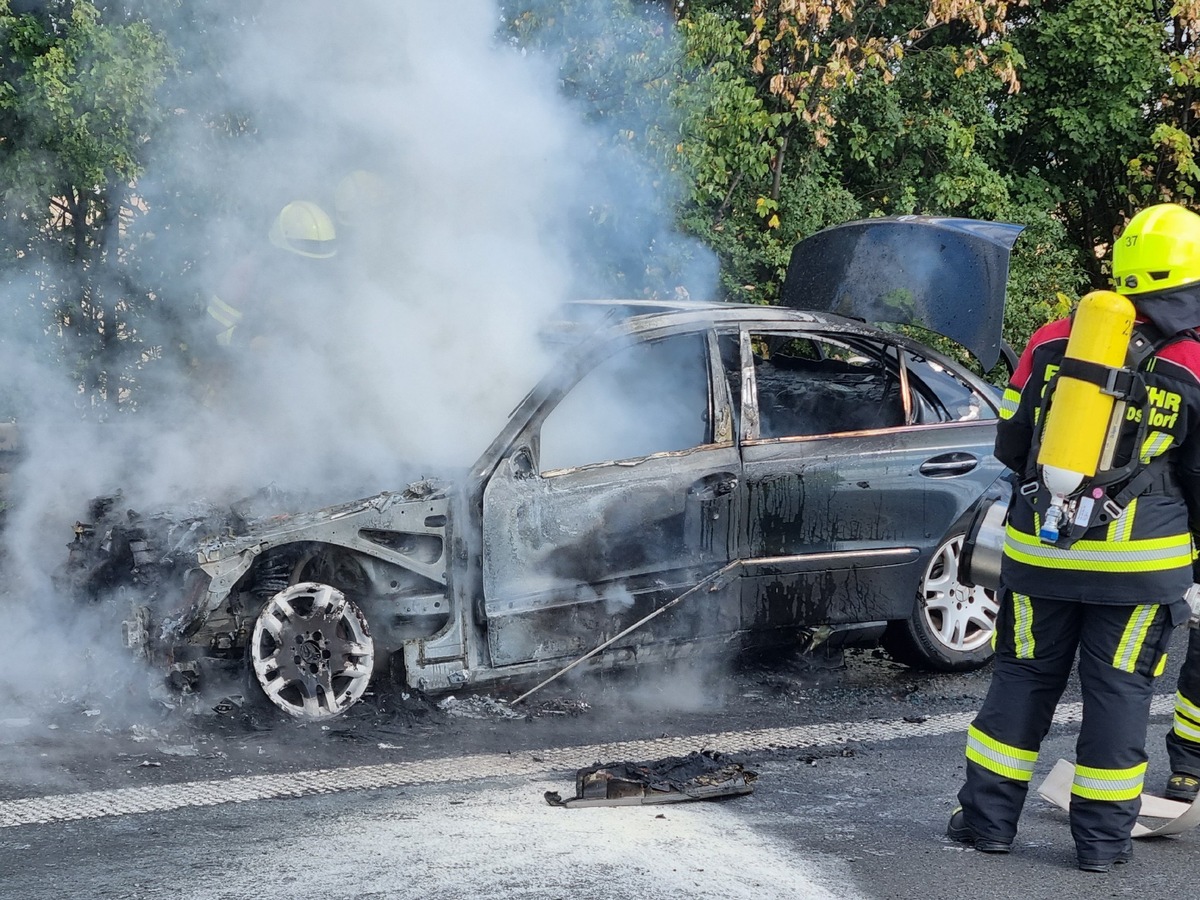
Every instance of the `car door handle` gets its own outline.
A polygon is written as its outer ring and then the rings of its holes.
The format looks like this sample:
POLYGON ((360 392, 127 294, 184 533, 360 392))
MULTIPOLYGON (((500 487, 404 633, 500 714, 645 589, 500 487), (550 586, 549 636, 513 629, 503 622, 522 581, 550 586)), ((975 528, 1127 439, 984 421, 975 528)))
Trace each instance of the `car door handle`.
POLYGON ((949 477, 967 473, 976 468, 979 462, 978 458, 971 454, 962 452, 955 452, 929 458, 918 468, 921 474, 931 477, 949 477))
POLYGON ((738 484, 738 477, 731 473, 718 473, 707 477, 696 483, 689 489, 689 494, 706 499, 730 494, 735 490, 738 484))

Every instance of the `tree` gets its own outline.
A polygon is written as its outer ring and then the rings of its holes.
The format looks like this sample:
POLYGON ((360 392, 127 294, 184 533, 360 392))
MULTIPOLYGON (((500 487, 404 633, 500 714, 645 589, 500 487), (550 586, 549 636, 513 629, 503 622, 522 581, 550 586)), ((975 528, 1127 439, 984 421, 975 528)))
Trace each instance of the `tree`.
POLYGON ((1011 29, 1011 39, 1024 60, 1022 78, 1025 89, 998 109, 998 118, 1007 124, 1003 159, 1010 171, 1045 184, 1047 200, 1051 201, 1095 283, 1102 281, 1101 260, 1093 248, 1104 248, 1124 222, 1127 204, 1129 160, 1148 144, 1156 114, 1147 115, 1148 107, 1164 78, 1167 61, 1162 52, 1163 26, 1143 0, 1040 0, 1019 11, 1011 29))
POLYGON ((594 179, 577 197, 569 198, 575 290, 585 296, 668 296, 705 290, 715 281, 715 259, 700 242, 686 237, 676 228, 675 215, 693 180, 691 160, 678 152, 681 118, 674 96, 682 65, 682 46, 674 37, 669 4, 623 0, 529 0, 504 5, 506 38, 516 47, 554 61, 562 94, 576 107, 587 129, 587 139, 576 151, 595 163, 588 168, 594 179))
POLYGON ((134 187, 143 167, 143 144, 165 115, 156 95, 171 69, 173 56, 163 37, 143 21, 103 22, 99 8, 86 0, 43 4, 41 11, 15 14, 5 0, 0 0, 0 182, 5 185, 0 251, 11 264, 7 281, 16 295, 9 298, 27 318, 49 314, 43 326, 62 339, 59 350, 95 398, 117 401, 125 376, 120 346, 136 333, 136 321, 153 296, 129 278, 122 235, 142 210, 134 187))

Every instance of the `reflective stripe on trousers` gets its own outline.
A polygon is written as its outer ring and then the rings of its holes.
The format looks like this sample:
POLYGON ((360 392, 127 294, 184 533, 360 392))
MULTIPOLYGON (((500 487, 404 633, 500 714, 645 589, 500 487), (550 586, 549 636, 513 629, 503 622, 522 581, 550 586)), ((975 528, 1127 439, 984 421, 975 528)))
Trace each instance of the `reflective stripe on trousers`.
POLYGON ((1174 723, 1166 735, 1166 744, 1172 772, 1180 772, 1200 777, 1200 629, 1192 627, 1187 629, 1188 644, 1185 658, 1180 670, 1175 698, 1174 723))
POLYGON ((1054 711, 1074 666, 1077 650, 1084 711, 1076 749, 1077 765, 1071 808, 1072 830, 1080 856, 1105 859, 1116 855, 1124 846, 1137 816, 1146 762, 1144 743, 1153 684, 1172 632, 1169 610, 1157 604, 1105 605, 1019 596, 1005 591, 998 616, 995 669, 987 697, 967 735, 967 779, 959 795, 967 824, 982 838, 1012 841, 1042 741, 1051 726, 1054 711))

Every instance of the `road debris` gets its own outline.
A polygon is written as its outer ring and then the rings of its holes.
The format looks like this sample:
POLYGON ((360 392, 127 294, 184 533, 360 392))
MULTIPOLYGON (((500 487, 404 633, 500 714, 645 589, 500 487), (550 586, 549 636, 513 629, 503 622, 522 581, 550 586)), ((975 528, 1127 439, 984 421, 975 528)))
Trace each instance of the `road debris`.
POLYGON ((558 792, 548 791, 543 796, 551 806, 570 807, 619 806, 669 803, 734 796, 751 793, 758 774, 714 751, 694 751, 684 757, 672 757, 646 762, 622 762, 591 765, 576 772, 576 796, 564 801, 558 792))

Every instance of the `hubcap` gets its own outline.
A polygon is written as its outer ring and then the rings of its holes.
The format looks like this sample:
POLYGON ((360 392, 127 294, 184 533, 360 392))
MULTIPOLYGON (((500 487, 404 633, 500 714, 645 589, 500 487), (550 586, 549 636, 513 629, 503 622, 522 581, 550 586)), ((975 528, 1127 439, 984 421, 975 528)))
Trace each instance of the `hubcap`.
POLYGON ((923 615, 931 633, 946 649, 959 652, 971 651, 989 643, 995 628, 998 604, 993 592, 977 586, 968 586, 959 581, 959 565, 964 539, 958 536, 940 546, 928 566, 923 583, 923 615))
POLYGON ((310 582, 291 586, 275 595, 260 612, 252 635, 250 657, 256 679, 271 702, 289 715, 308 720, 328 719, 341 714, 361 697, 369 682, 373 665, 373 645, 364 616, 355 604, 330 585, 310 582))

